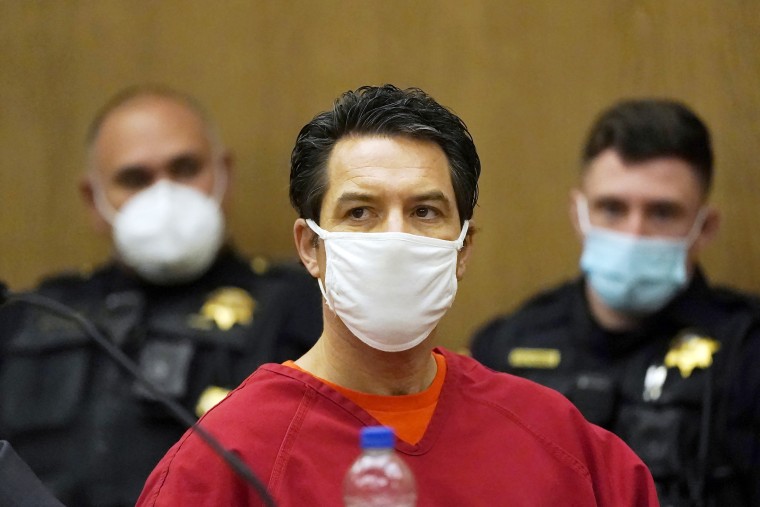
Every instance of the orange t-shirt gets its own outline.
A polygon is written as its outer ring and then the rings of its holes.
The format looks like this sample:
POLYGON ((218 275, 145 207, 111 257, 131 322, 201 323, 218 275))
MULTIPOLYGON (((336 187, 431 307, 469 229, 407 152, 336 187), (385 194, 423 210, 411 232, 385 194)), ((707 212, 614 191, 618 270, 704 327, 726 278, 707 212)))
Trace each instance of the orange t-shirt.
MULTIPOLYGON (((420 393, 407 395, 391 396, 367 394, 345 388, 322 379, 318 379, 336 390, 366 411, 382 424, 393 428, 397 437, 411 444, 417 444, 423 436, 436 407, 446 374, 446 362, 443 355, 433 352, 437 367, 435 378, 429 387, 420 393)), ((309 373, 299 367, 292 361, 285 361, 284 365, 309 373)))

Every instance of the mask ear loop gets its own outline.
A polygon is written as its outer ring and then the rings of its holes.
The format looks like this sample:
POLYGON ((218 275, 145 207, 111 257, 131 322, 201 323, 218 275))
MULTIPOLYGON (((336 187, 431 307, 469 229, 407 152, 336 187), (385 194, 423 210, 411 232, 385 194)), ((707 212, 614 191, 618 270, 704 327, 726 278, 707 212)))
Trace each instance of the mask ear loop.
POLYGON ((313 232, 317 234, 321 239, 325 239, 329 234, 329 231, 327 231, 323 229, 319 226, 311 219, 305 219, 305 220, 307 224, 313 232))
POLYGON ((226 171, 221 168, 219 163, 214 164, 214 183, 212 191, 212 197, 217 204, 220 205, 227 189, 228 179, 226 171))
MULTIPOLYGON (((311 219, 305 219, 306 222, 310 229, 322 239, 330 233, 320 227, 311 219)), ((327 295, 324 285, 321 278, 317 278, 319 288, 328 307, 333 313, 337 315, 330 300, 327 295)))
POLYGON ((456 250, 458 251, 462 249, 464 245, 464 241, 466 237, 469 226, 469 220, 465 220, 462 227, 462 231, 461 231, 460 235, 456 241, 456 250))
POLYGON ((93 200, 96 209, 105 220, 112 225, 118 212, 112 204, 108 201, 98 175, 91 172, 88 177, 93 194, 93 200))
MULTIPOLYGON (((576 199, 576 206, 577 214, 581 231, 586 235, 591 228, 587 199, 581 195, 576 199)), ((706 219, 708 211, 707 207, 705 206, 700 208, 694 223, 691 228, 685 239, 686 243, 690 247, 699 235, 706 219)))
POLYGON ((706 206, 702 206, 699 211, 696 218, 694 223, 685 239, 687 247, 692 247, 691 246, 697 238, 701 232, 707 217, 708 212, 708 208, 706 206))
POLYGON ((590 221, 587 198, 583 195, 580 195, 576 200, 576 210, 580 228, 584 235, 588 234, 588 233, 592 227, 590 221))
MULTIPOLYGON (((319 226, 311 219, 305 219, 306 223, 312 230, 315 233, 323 240, 329 236, 330 232, 323 229, 319 226)), ((469 228, 469 220, 465 220, 462 229, 458 238, 455 242, 458 251, 462 249, 466 235, 469 228)))
MULTIPOLYGON (((93 193, 93 200, 96 209, 109 224, 113 224, 118 211, 108 200, 106 196, 98 175, 91 172, 88 177, 93 193)), ((228 179, 226 172, 221 169, 215 163, 214 170, 214 183, 211 197, 220 206, 221 202, 227 189, 228 179)))

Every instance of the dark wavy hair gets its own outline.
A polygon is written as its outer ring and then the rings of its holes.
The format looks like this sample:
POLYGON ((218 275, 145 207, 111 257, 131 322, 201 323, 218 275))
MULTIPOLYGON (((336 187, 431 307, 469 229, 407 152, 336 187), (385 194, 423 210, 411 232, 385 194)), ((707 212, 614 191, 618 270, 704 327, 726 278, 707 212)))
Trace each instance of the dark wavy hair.
POLYGON ((387 84, 382 86, 364 86, 356 90, 343 93, 334 103, 332 110, 318 114, 302 128, 298 135, 291 156, 290 189, 290 201, 301 218, 310 218, 319 223, 321 205, 328 185, 326 166, 332 150, 338 141, 346 136, 367 135, 398 136, 435 142, 446 153, 461 222, 471 218, 478 195, 478 180, 481 168, 479 158, 472 138, 464 122, 455 114, 418 88, 400 89, 392 85, 387 84))
POLYGON ((688 107, 681 102, 665 99, 637 99, 622 101, 602 112, 597 118, 589 131, 582 155, 584 171, 590 161, 607 149, 612 149, 627 163, 643 162, 662 157, 674 157, 689 163, 702 186, 705 195, 710 191, 713 175, 713 155, 709 130, 703 121, 688 107))

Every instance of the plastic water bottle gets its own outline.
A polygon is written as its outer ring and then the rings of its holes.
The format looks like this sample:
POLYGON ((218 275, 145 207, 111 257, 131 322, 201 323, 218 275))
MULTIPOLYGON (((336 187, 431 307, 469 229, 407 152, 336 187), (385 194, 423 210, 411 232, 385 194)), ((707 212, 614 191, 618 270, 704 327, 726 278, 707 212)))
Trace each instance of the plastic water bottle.
POLYGON ((417 497, 415 480, 412 471, 395 451, 395 436, 392 428, 384 426, 373 426, 363 428, 360 436, 361 454, 354 462, 346 474, 343 486, 345 507, 415 507, 417 497))

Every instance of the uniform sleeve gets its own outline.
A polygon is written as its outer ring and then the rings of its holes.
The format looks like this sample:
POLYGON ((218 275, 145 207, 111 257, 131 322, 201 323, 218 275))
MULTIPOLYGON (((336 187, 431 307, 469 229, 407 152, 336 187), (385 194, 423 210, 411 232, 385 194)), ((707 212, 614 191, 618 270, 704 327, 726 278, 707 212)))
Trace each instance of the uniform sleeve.
POLYGON ((300 265, 286 267, 282 269, 283 295, 282 299, 284 308, 282 324, 279 332, 276 356, 273 362, 280 362, 297 359, 310 349, 320 336, 322 329, 322 296, 316 280, 300 265))
POLYGON ((474 335, 470 344, 470 349, 472 357, 490 368, 499 371, 507 371, 506 354, 506 344, 512 327, 508 319, 502 317, 495 319, 481 327, 474 335))
POLYGON ((623 441, 611 433, 597 426, 588 423, 592 448, 590 453, 587 457, 587 463, 590 467, 594 491, 598 500, 596 505, 603 506, 634 506, 639 507, 660 506, 651 474, 646 466, 623 441))
POLYGON ((0 505, 32 505, 40 507, 63 507, 62 503, 55 498, 47 489, 26 463, 17 455, 8 442, 0 440, 0 505))
POLYGON ((514 311, 495 318, 481 327, 474 335, 470 342, 471 356, 495 371, 514 372, 508 360, 509 352, 520 343, 527 339, 549 332, 568 329, 569 303, 575 301, 581 286, 578 280, 538 294, 527 301, 514 311))
POLYGON ((4 351, 12 336, 15 334, 21 320, 21 305, 17 304, 7 304, 0 307, 0 371, 2 368, 2 363, 5 355, 4 351))
POLYGON ((744 489, 744 493, 749 499, 748 505, 760 505, 760 370, 757 366, 760 359, 760 329, 755 329, 747 338, 741 349, 739 364, 736 367, 736 373, 729 392, 730 400, 727 424, 726 441, 728 449, 727 455, 731 457, 744 489))

